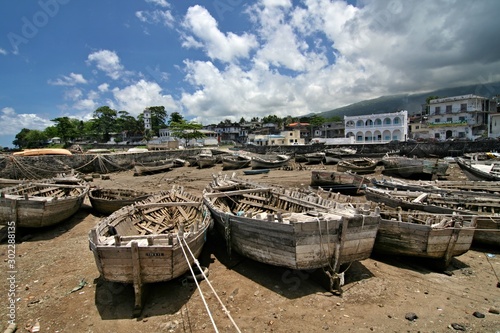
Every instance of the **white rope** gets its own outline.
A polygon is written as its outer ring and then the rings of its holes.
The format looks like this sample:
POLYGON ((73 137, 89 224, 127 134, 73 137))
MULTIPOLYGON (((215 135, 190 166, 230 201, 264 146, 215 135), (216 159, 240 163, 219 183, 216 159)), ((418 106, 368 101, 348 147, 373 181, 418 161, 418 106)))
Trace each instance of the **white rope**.
MULTIPOLYGON (((221 305, 224 313, 225 313, 230 320, 234 327, 236 328, 237 332, 241 332, 239 328, 232 317, 229 310, 227 310, 227 309, 218 295, 210 282, 200 266, 199 262, 192 252, 191 251, 185 239, 183 239, 189 252, 194 260, 194 262, 197 266, 215 296, 221 305)), ((194 280, 196 281, 196 277, 194 280)))
MULTIPOLYGON (((193 275, 194 281, 200 294, 202 300, 204 304, 211 321, 213 326, 215 330, 215 332, 219 332, 213 318, 207 303, 203 295, 203 293, 196 278, 193 270, 189 262, 189 260, 186 253, 184 248, 180 237, 177 233, 177 238, 187 263, 192 275, 193 275)), ((201 269, 200 267, 200 271, 202 271, 201 269)))

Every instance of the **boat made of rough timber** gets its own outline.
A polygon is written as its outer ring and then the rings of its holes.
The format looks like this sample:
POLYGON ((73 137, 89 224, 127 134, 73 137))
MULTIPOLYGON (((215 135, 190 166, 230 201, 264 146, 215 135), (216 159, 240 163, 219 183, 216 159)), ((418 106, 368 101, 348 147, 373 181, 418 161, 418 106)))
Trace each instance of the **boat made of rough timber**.
POLYGON ((477 220, 474 216, 454 214, 437 214, 415 211, 408 212, 393 210, 381 210, 381 221, 374 247, 374 252, 389 255, 398 255, 431 259, 439 263, 442 268, 447 268, 452 258, 464 254, 470 249, 476 229, 477 220))
POLYGON ((325 164, 336 164, 341 160, 347 158, 351 158, 355 157, 357 150, 355 149, 344 147, 338 147, 336 148, 329 148, 324 150, 325 156, 325 164))
POLYGON ((203 151, 199 153, 196 157, 196 164, 200 169, 203 168, 207 168, 212 167, 216 164, 217 160, 216 156, 212 154, 212 150, 203 150, 203 151))
MULTIPOLYGON (((301 270, 314 269, 322 269, 329 272, 331 278, 326 288, 332 291, 340 291, 339 270, 341 265, 368 258, 372 250, 379 224, 380 217, 375 210, 369 214, 360 214, 348 205, 324 199, 314 194, 280 187, 260 185, 239 180, 243 187, 237 190, 220 191, 208 186, 203 193, 204 201, 213 215, 216 227, 225 239, 228 252, 235 251, 244 256, 266 264, 301 270)), ((236 178, 231 179, 236 182, 236 178)))
POLYGON ((222 156, 222 164, 223 170, 233 170, 238 169, 245 168, 250 166, 251 158, 250 156, 239 154, 228 154, 230 155, 226 155, 222 156))
POLYGON ((37 149, 26 149, 22 151, 13 153, 14 156, 33 156, 52 155, 73 155, 72 152, 66 149, 60 148, 39 148, 37 149))
POLYGON ((410 211, 418 210, 435 214, 458 214, 463 215, 476 216, 476 229, 473 240, 476 243, 495 246, 500 245, 500 216, 498 213, 500 210, 500 199, 496 193, 483 192, 461 191, 459 195, 456 190, 449 194, 407 191, 400 191, 372 188, 366 188, 366 198, 371 201, 375 202, 379 205, 383 205, 381 209, 384 210, 383 206, 395 208, 401 207, 403 210, 410 211))
POLYGON ((291 156, 285 155, 253 155, 250 165, 252 169, 266 169, 279 168, 283 167, 288 166, 290 159, 291 161, 291 156))
POLYGON ((383 158, 382 162, 384 166, 384 173, 391 174, 405 178, 424 178, 441 177, 446 176, 449 165, 447 161, 439 159, 414 158, 410 158, 403 156, 389 156, 383 158))
POLYGON ((51 226, 59 223, 69 218, 77 212, 81 207, 90 187, 86 182, 80 181, 76 184, 59 183, 54 179, 44 179, 46 180, 27 181, 17 185, 0 189, 0 224, 7 224, 8 222, 15 221, 17 227, 36 228, 51 226))
POLYGON ((500 181, 500 161, 496 160, 478 161, 472 160, 468 160, 463 158, 457 157, 456 161, 459 166, 468 179, 474 181, 500 181))
POLYGON ((150 162, 136 162, 134 166, 134 176, 140 176, 150 174, 165 172, 170 171, 174 166, 174 162, 170 158, 166 160, 162 160, 150 162))
POLYGON ((100 220, 89 232, 89 244, 94 256, 98 270, 102 277, 108 281, 133 284, 135 295, 135 303, 134 314, 139 314, 142 308, 142 290, 143 284, 172 280, 188 272, 201 252, 206 240, 207 232, 213 221, 209 211, 203 203, 202 198, 185 191, 182 187, 173 187, 168 191, 162 191, 142 201, 124 207, 116 211, 109 216, 100 220))
POLYGON ((326 154, 323 152, 311 152, 313 153, 308 153, 304 154, 304 156, 308 164, 319 164, 324 162, 325 156, 326 154))
POLYGON ((103 215, 109 215, 115 211, 123 207, 145 199, 152 194, 145 192, 132 189, 115 189, 91 188, 88 194, 89 200, 94 210, 103 215))
POLYGON ((378 161, 370 158, 358 158, 354 159, 347 159, 339 161, 337 165, 337 172, 344 172, 349 171, 358 174, 367 174, 374 173, 378 163, 378 161))
POLYGON ((320 188, 317 193, 323 197, 341 202, 349 203, 360 211, 369 211, 379 208, 381 219, 374 246, 373 253, 385 255, 396 255, 429 259, 438 264, 440 268, 446 268, 453 257, 459 256, 467 252, 470 248, 480 220, 477 215, 445 214, 437 214, 420 211, 404 211, 399 208, 393 208, 386 206, 381 206, 377 203, 356 201, 351 197, 324 190, 320 188))
POLYGON ((348 172, 342 172, 319 170, 311 170, 311 180, 310 185, 313 187, 321 187, 325 189, 352 195, 360 194, 365 186, 371 185, 371 180, 361 175, 348 172))

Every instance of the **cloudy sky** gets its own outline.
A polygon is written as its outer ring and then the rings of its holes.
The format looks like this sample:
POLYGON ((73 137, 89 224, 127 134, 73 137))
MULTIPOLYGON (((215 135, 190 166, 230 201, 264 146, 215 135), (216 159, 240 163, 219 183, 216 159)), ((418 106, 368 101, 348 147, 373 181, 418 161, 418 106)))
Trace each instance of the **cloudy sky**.
POLYGON ((427 1, 395 0, 354 1, 314 0, 266 0, 254 1, 232 0, 196 1, 144 0, 129 1, 109 0, 48 0, 32 1, 2 0, 0 4, 0 100, 0 146, 11 146, 15 135, 23 128, 42 129, 53 124, 50 119, 65 116, 88 120, 97 107, 106 105, 116 110, 124 110, 137 117, 147 106, 164 105, 168 113, 179 112, 186 118, 206 125, 228 119, 236 121, 273 114, 282 117, 322 112, 363 100, 391 94, 422 92, 444 87, 500 81, 500 45, 498 41, 500 0, 431 0, 427 1))

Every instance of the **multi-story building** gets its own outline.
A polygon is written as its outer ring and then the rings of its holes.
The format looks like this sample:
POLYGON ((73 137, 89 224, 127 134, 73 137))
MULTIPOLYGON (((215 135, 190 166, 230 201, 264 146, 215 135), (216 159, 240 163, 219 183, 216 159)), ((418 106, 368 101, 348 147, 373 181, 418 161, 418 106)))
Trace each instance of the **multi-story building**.
POLYGON ((393 140, 406 141, 408 137, 408 112, 404 110, 399 112, 354 116, 344 116, 345 130, 346 137, 355 137, 355 143, 381 143, 388 142, 393 140))
POLYGON ((496 111, 496 104, 492 103, 488 98, 470 94, 466 95, 435 99, 429 101, 429 111, 427 125, 429 132, 429 137, 440 140, 444 140, 452 138, 472 140, 481 135, 488 129, 488 116, 491 111, 496 111))
POLYGON ((146 132, 152 129, 151 112, 150 110, 146 108, 143 112, 144 125, 145 131, 146 132))
POLYGON ((300 130, 296 129, 298 130, 284 131, 280 132, 280 134, 249 134, 249 142, 256 145, 261 146, 267 146, 290 145, 304 145, 305 143, 304 139, 301 136, 300 130))

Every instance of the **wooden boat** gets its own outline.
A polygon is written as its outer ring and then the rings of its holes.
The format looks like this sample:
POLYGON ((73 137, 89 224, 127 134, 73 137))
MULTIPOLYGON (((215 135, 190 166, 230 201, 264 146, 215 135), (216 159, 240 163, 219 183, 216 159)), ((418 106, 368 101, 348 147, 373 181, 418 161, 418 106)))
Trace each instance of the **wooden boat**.
POLYGON ((5 224, 9 222, 14 221, 17 227, 36 228, 44 227, 54 225, 67 219, 76 213, 80 208, 89 190, 90 186, 81 180, 79 184, 60 184, 52 179, 47 179, 30 182, 26 182, 13 186, 0 189, 0 224, 5 224))
POLYGON ((364 186, 367 186, 371 184, 371 180, 363 176, 348 172, 341 172, 318 170, 311 170, 311 180, 310 185, 313 187, 321 187, 328 190, 354 195, 362 193, 364 186))
POLYGON ((103 219, 89 232, 89 244, 94 256, 99 273, 105 280, 123 283, 133 283, 135 295, 135 314, 140 313, 142 306, 142 284, 172 280, 186 273, 199 255, 205 243, 207 231, 213 221, 209 212, 202 202, 201 198, 187 192, 181 187, 174 187, 169 191, 162 191, 144 200, 122 208, 103 219))
POLYGON ((454 214, 436 214, 419 211, 404 211, 399 208, 381 207, 373 202, 355 202, 352 197, 325 191, 321 187, 317 193, 323 197, 341 202, 348 203, 360 211, 372 211, 376 208, 380 209, 381 220, 374 246, 373 252, 386 255, 398 255, 430 259, 436 263, 442 268, 446 268, 453 257, 461 255, 470 249, 475 233, 478 216, 454 214))
POLYGON ((372 179, 372 183, 375 187, 396 190, 403 190, 438 193, 450 193, 454 191, 465 191, 488 192, 490 193, 495 192, 500 192, 500 182, 488 181, 454 181, 444 180, 426 181, 418 180, 420 181, 411 180, 395 179, 391 177, 389 178, 383 178, 379 180, 376 179, 372 179))
POLYGON ((325 156, 325 164, 336 164, 341 160, 345 158, 347 158, 354 157, 357 151, 358 150, 350 148, 344 147, 338 147, 336 148, 332 148, 326 149, 324 150, 325 156))
POLYGON ((476 229, 473 240, 476 243, 496 246, 500 246, 500 215, 497 214, 500 210, 500 199, 496 193, 484 192, 480 193, 471 191, 454 191, 449 194, 409 191, 401 191, 372 188, 366 188, 366 198, 381 205, 381 210, 385 210, 384 206, 394 208, 400 208, 407 211, 422 211, 437 214, 458 214, 471 217, 476 216, 476 229))
POLYGON ((269 173, 270 171, 270 169, 252 169, 250 170, 243 170, 243 173, 246 175, 251 175, 260 174, 269 173))
POLYGON ((323 163, 323 162, 325 158, 325 153, 323 152, 315 152, 311 153, 307 153, 303 155, 306 159, 308 164, 318 164, 323 163))
POLYGON ((367 174, 374 173, 378 163, 376 160, 368 158, 360 158, 356 159, 347 159, 339 161, 337 165, 337 172, 344 172, 348 171, 353 172, 359 174, 367 174))
POLYGON ((206 168, 214 166, 216 163, 216 157, 213 155, 211 150, 207 149, 208 150, 202 150, 196 157, 196 163, 199 169, 200 168, 206 168))
POLYGON ((476 227, 476 220, 471 216, 467 216, 456 214, 445 215, 443 214, 435 214, 418 211, 404 212, 400 210, 382 210, 380 225, 374 247, 374 253, 378 253, 392 255, 399 255, 423 258, 432 259, 438 262, 442 268, 446 268, 453 257, 459 256, 467 252, 471 246, 476 227))
POLYGON ((204 201, 214 217, 215 225, 225 238, 228 252, 234 250, 244 256, 263 263, 300 270, 321 268, 329 271, 331 278, 328 287, 331 291, 339 291, 339 265, 368 258, 372 250, 379 224, 379 215, 375 212, 365 215, 359 214, 349 206, 308 193, 290 189, 258 185, 240 180, 246 187, 233 191, 218 191, 208 186, 203 195, 204 201))
POLYGON ((405 178, 430 178, 434 176, 440 177, 445 176, 449 165, 446 161, 438 159, 424 159, 410 158, 402 156, 391 156, 381 159, 384 166, 384 173, 393 174, 405 178))
POLYGON ((69 150, 60 148, 42 148, 38 149, 26 149, 22 151, 13 153, 14 156, 30 156, 51 155, 73 155, 69 150))
POLYGON ((468 160, 461 158, 457 158, 456 161, 459 166, 468 179, 475 181, 479 180, 492 181, 500 181, 500 162, 495 160, 483 161, 478 161, 468 160))
POLYGON ((139 176, 147 174, 151 174, 169 171, 174 167, 174 162, 170 158, 166 160, 162 160, 151 162, 137 162, 134 166, 134 176, 139 176))
POLYGON ((287 166, 292 156, 284 155, 274 155, 268 156, 264 155, 256 156, 252 156, 251 164, 252 169, 267 169, 278 168, 282 167, 287 166))
POLYGON ((88 194, 90 202, 94 210, 103 215, 108 215, 123 207, 145 199, 152 194, 132 189, 114 189, 92 188, 88 194))
POLYGON ((250 166, 251 158, 250 156, 238 154, 233 154, 229 155, 223 155, 222 160, 223 170, 229 170, 245 168, 250 166))

